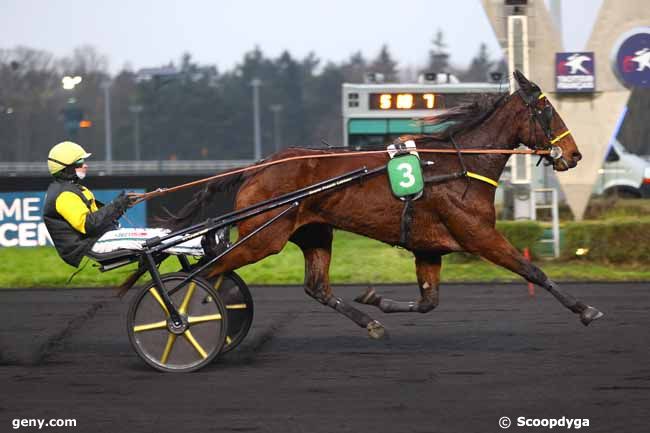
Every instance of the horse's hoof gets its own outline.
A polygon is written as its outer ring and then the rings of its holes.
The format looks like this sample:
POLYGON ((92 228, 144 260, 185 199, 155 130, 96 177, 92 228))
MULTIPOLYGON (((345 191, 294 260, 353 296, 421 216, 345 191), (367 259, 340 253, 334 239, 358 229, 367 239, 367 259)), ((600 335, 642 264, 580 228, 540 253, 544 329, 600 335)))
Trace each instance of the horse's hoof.
POLYGON ((360 295, 354 299, 355 302, 368 305, 378 305, 380 300, 376 293, 375 289, 372 287, 368 287, 365 292, 360 295))
POLYGON ((604 313, 593 307, 589 306, 580 314, 580 319, 583 325, 587 326, 593 321, 598 319, 604 316, 604 313))
POLYGON ((373 320, 372 322, 368 323, 367 327, 368 333, 370 338, 377 339, 384 339, 387 335, 384 327, 379 321, 373 320))

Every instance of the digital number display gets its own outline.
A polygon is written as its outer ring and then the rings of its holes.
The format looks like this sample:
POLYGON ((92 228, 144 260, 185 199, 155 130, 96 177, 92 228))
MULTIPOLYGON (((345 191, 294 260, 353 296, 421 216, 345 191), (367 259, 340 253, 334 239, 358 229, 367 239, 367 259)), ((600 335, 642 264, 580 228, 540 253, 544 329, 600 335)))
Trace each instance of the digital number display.
POLYGON ((432 93, 371 93, 369 96, 369 109, 374 110, 417 110, 440 109, 445 107, 444 100, 444 95, 432 93))

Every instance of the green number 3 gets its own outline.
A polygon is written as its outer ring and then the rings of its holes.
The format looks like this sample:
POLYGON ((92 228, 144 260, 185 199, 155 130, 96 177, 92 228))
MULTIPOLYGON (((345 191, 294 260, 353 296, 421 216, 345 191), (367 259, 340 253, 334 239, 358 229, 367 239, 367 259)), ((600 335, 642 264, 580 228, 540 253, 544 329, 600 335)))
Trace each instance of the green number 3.
POLYGON ((400 181, 399 185, 404 188, 409 188, 415 184, 416 180, 413 174, 413 168, 411 164, 405 162, 398 165, 397 169, 403 171, 402 175, 407 181, 400 181))

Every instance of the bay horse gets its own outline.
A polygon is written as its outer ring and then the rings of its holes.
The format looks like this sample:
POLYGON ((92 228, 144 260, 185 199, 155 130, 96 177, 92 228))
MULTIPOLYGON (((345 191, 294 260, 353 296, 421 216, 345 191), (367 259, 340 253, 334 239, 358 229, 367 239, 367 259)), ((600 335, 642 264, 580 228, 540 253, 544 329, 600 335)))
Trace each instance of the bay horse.
MULTIPOLYGON (((427 313, 439 304, 439 288, 442 256, 448 253, 464 251, 478 255, 517 274, 547 290, 586 325, 603 316, 601 312, 565 293, 535 265, 531 263, 495 229, 494 186, 481 180, 459 177, 442 183, 426 183, 421 199, 413 202, 407 249, 414 254, 420 298, 411 302, 396 301, 382 297, 371 288, 354 300, 360 303, 374 305, 385 313, 402 312, 427 313)), ((280 252, 289 240, 303 251, 305 262, 304 289, 309 296, 341 313, 368 330, 370 337, 381 338, 385 330, 379 322, 334 295, 328 279, 334 228, 356 233, 393 245, 400 245, 403 202, 393 197, 385 173, 344 188, 306 199, 293 211, 227 254, 208 271, 210 277, 239 268, 280 252)), ((521 143, 532 149, 555 147, 554 159, 548 158, 556 171, 563 171, 575 167, 582 157, 565 124, 538 87, 518 71, 514 74, 520 90, 512 94, 497 97, 485 95, 481 100, 452 109, 436 117, 424 120, 431 124, 453 121, 453 125, 441 133, 411 137, 419 148, 443 147, 513 149, 521 143)), ((387 154, 359 155, 351 152, 342 157, 296 160, 263 168, 207 184, 177 215, 167 220, 174 229, 184 227, 196 221, 202 208, 214 200, 213 193, 232 187, 236 188, 235 208, 240 209, 365 166, 370 169, 387 164, 387 154)), ((434 162, 423 171, 447 174, 467 170, 496 181, 504 170, 509 154, 463 155, 464 166, 456 154, 422 154, 421 158, 434 162)), ((238 233, 241 238, 280 212, 280 208, 238 223, 238 233)), ((303 155, 317 155, 333 151, 302 148, 292 148, 271 156, 271 160, 303 155)))

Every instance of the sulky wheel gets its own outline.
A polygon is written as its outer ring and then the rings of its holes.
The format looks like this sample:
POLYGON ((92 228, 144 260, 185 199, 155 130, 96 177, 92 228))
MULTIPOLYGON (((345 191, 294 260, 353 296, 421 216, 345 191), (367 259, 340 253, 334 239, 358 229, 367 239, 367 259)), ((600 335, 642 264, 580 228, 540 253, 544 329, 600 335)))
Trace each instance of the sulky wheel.
MULTIPOLYGON (((168 372, 188 372, 197 370, 210 363, 223 349, 228 329, 226 308, 219 295, 206 280, 196 277, 169 296, 187 325, 187 329, 183 332, 171 333, 167 324, 168 312, 159 294, 154 287, 152 282, 143 287, 134 297, 127 316, 127 330, 130 342, 138 355, 148 364, 158 370, 168 372)), ((188 275, 184 273, 172 273, 161 276, 164 288, 168 293, 188 275)))
POLYGON ((253 319, 254 308, 251 294, 245 282, 235 272, 231 272, 208 279, 221 298, 228 312, 228 333, 226 337, 226 343, 222 350, 222 354, 236 348, 243 341, 250 329, 253 319))

